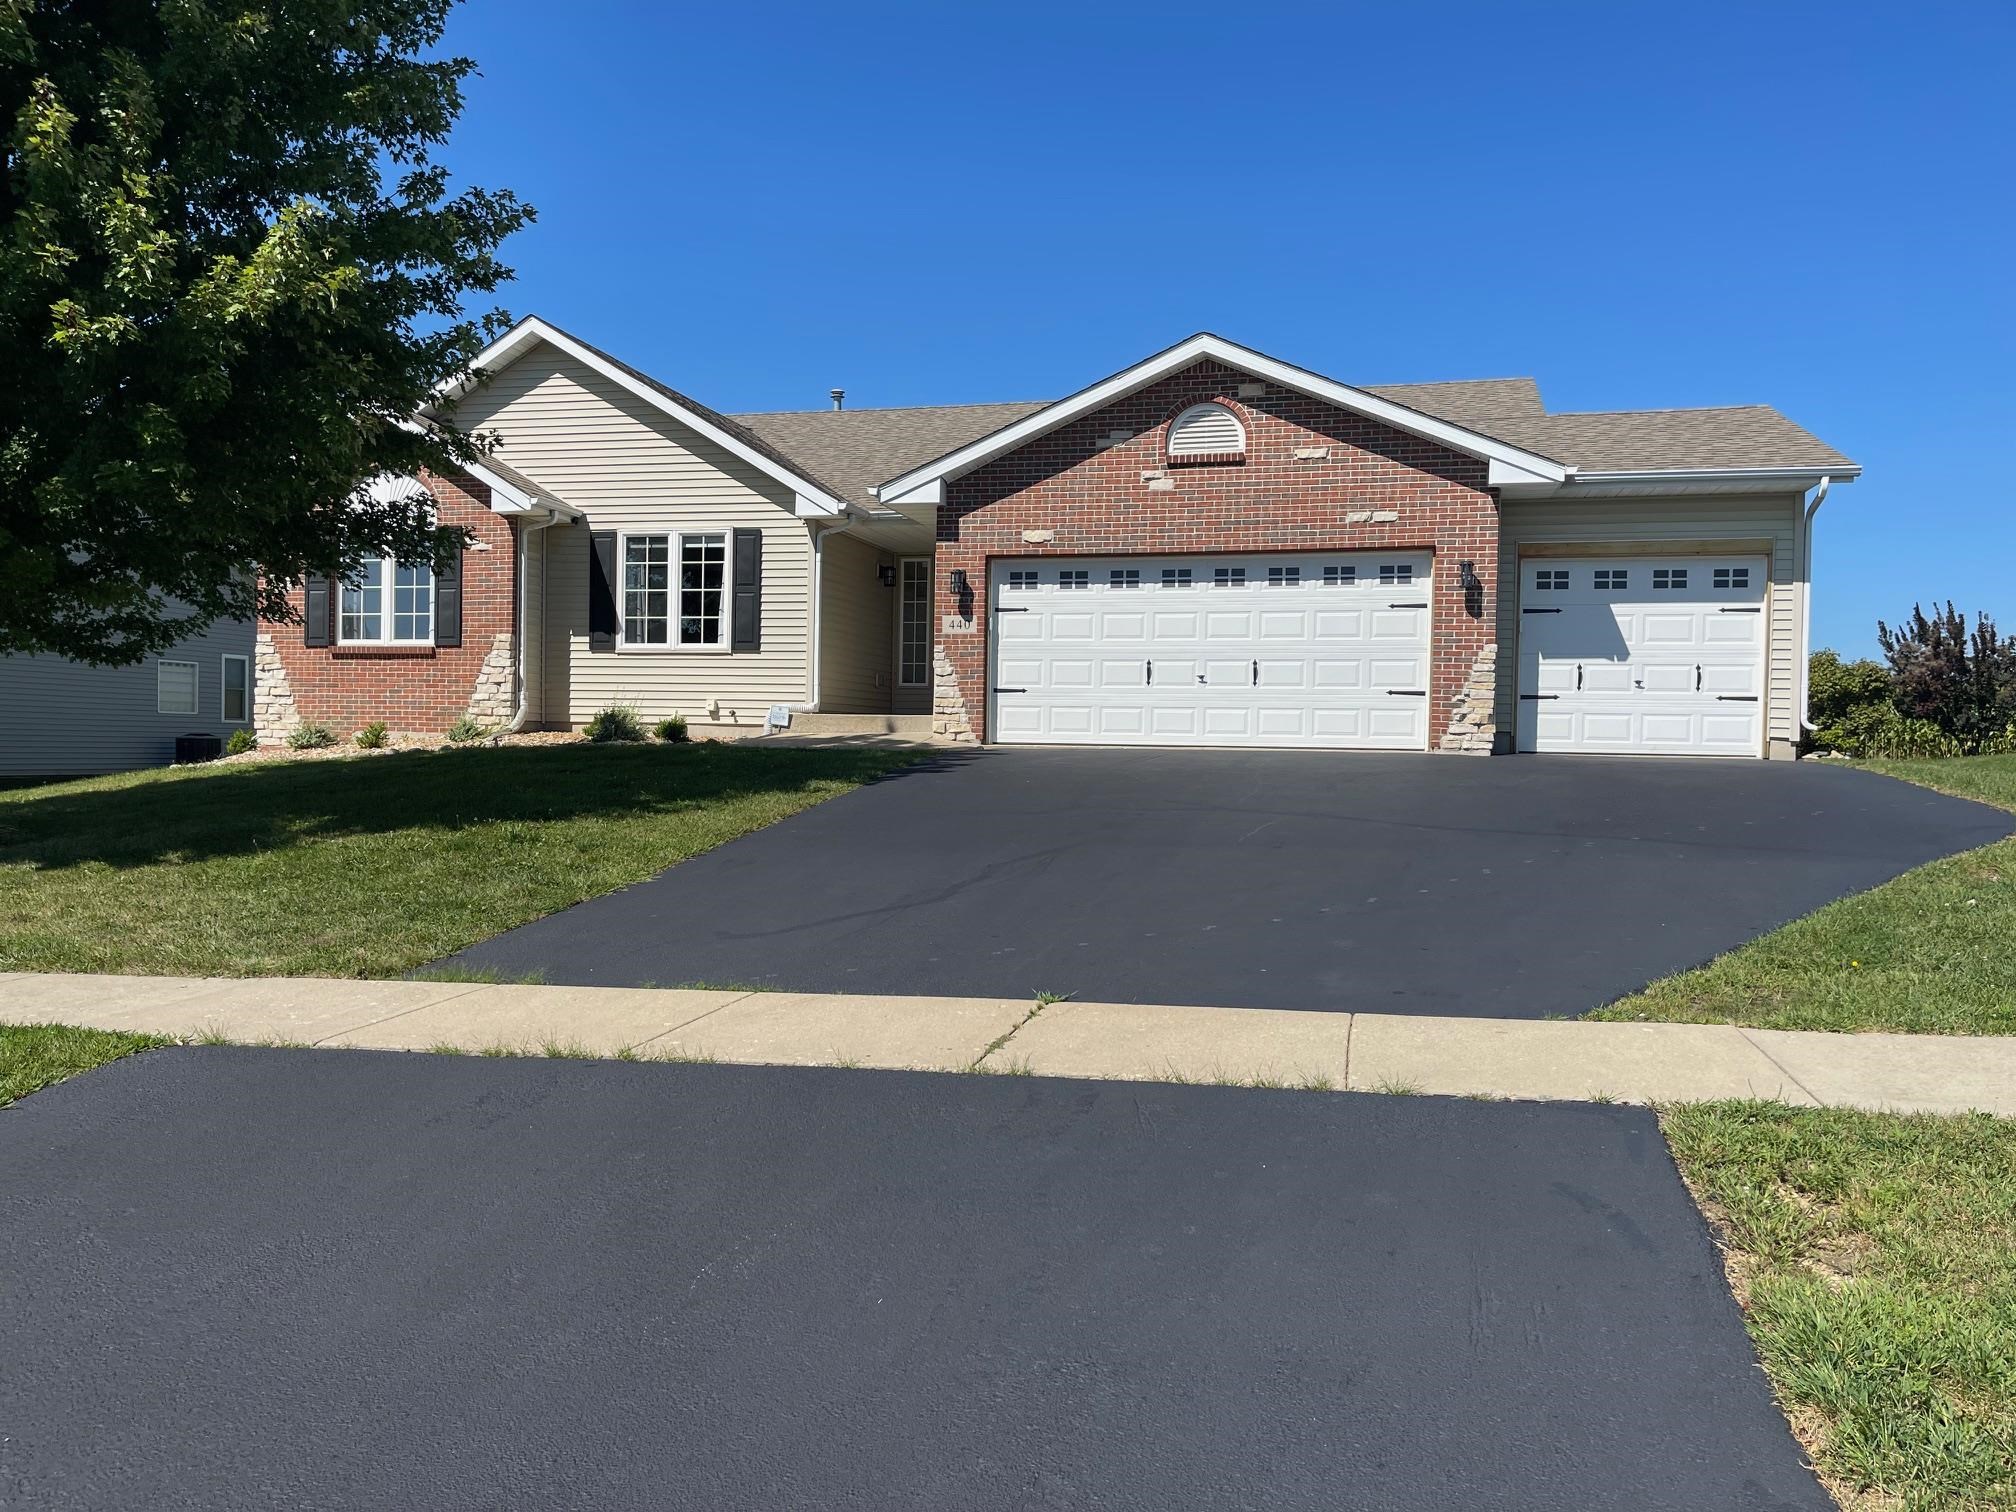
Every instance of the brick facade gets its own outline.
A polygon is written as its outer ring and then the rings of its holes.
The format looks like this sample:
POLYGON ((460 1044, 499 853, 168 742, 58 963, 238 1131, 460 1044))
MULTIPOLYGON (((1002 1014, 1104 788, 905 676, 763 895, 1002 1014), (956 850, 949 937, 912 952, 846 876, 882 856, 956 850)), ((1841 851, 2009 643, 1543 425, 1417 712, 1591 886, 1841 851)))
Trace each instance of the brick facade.
POLYGON ((937 611, 940 617, 972 615, 973 631, 939 636, 939 725, 952 738, 984 739, 987 717, 987 584, 990 559, 1001 557, 1330 550, 1424 549, 1434 552, 1430 740, 1438 749, 1491 751, 1499 521, 1484 462, 1275 385, 1241 398, 1250 376, 1206 360, 1043 436, 950 484, 938 516, 937 611), (1248 432, 1244 461, 1170 466, 1164 452, 1167 423, 1189 405, 1208 399, 1238 413, 1248 432), (970 589, 963 600, 950 589, 951 573, 965 571, 970 589), (1024 531, 1055 533, 1038 544, 1024 541, 1024 531), (1463 560, 1474 566, 1468 587, 1457 570, 1463 560))
MULTIPOLYGON (((489 509, 489 488, 474 479, 426 476, 424 481, 435 498, 439 524, 465 526, 476 538, 462 555, 462 633, 460 646, 305 646, 302 625, 264 622, 259 626, 257 736, 263 744, 277 743, 301 720, 327 723, 342 737, 370 722, 383 720, 394 732, 439 735, 465 713, 494 726, 508 719, 514 704, 513 689, 499 684, 514 666, 516 570, 512 522, 489 509)), ((299 588, 289 598, 297 612, 302 608, 299 588)))

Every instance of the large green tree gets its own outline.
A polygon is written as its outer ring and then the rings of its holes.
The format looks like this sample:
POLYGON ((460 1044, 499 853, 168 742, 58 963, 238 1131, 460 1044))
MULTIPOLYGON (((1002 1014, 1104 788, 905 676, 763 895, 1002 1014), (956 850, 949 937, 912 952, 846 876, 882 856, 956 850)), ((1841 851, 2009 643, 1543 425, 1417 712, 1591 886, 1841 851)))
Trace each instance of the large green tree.
POLYGON ((437 55, 451 0, 0 0, 0 414, 0 652, 48 650, 107 664, 141 659, 211 619, 257 611, 284 615, 284 589, 304 577, 389 551, 414 560, 440 556, 450 544, 421 499, 372 503, 357 491, 371 476, 469 460, 476 444, 451 430, 416 434, 409 419, 436 383, 461 373, 507 319, 467 303, 510 277, 495 251, 533 213, 509 193, 452 187, 435 155, 460 111, 471 60, 437 55))

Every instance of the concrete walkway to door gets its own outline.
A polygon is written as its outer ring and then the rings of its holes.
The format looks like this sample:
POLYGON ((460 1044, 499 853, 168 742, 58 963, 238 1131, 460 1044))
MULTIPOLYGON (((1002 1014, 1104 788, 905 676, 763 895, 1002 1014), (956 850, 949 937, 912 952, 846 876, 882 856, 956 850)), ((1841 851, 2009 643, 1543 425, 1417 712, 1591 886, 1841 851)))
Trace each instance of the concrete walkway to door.
POLYGON ((1902 1111, 2016 1113, 2016 1039, 1767 1031, 1726 1026, 1528 1021, 1077 1002, 531 986, 419 980, 217 979, 0 974, 0 1018, 258 1043, 382 1050, 541 1053, 905 1070, 954 1071, 1566 1100, 1645 1102, 1748 1098, 1902 1111))
POLYGON ((1832 764, 1591 757, 1494 758, 1337 752, 1015 748, 949 752, 682 863, 657 877, 507 932, 461 953, 456 964, 554 983, 606 986, 737 984, 791 991, 1024 998, 1042 991, 1104 1001, 1525 1018, 1580 1014, 1914 866, 2010 834, 2009 813, 1832 764))

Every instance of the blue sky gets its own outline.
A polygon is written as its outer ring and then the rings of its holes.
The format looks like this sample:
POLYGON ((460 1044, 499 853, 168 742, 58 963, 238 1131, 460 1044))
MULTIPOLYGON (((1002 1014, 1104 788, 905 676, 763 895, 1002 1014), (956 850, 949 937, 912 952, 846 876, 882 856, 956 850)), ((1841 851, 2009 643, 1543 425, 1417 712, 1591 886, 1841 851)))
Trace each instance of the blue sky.
POLYGON ((1044 398, 1063 394, 1201 328, 1354 383, 1531 374, 1555 410, 1769 402, 1864 464, 1865 479, 1832 493, 1816 541, 1815 643, 1873 653, 1875 623, 1935 595, 2016 623, 2016 494, 2001 467, 2016 430, 2016 131, 2007 115, 2016 63, 2016 6, 1155 5, 711 6, 470 0, 448 38, 482 65, 447 161, 467 180, 517 190, 541 217, 510 244, 512 312, 543 314, 722 410, 818 407, 835 385, 857 406, 1044 398))

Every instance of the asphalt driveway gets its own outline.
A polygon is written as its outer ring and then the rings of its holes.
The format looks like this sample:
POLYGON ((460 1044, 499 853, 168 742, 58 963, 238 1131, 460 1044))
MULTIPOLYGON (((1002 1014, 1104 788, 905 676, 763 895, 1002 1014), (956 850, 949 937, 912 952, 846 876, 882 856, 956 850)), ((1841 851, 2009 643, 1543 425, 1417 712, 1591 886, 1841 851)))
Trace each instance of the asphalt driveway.
POLYGON ((1008 996, 1053 992, 1089 1000, 1518 1017, 1582 1013, 1916 865, 2011 833, 2009 814, 1840 765, 1597 758, 1490 759, 1330 753, 1009 749, 941 757, 683 863, 654 879, 524 926, 465 951, 456 962, 568 985, 747 985, 803 991, 1008 996))
POLYGON ((1 1501, 10 1507, 149 1506, 1223 1508, 1571 1507, 1820 1509, 1829 1506, 1772 1404, 1708 1239, 1644 1110, 894 1073, 536 1061, 191 1046, 117 1063, 0 1112, 1 1501))

